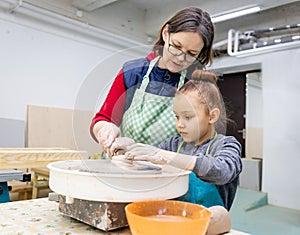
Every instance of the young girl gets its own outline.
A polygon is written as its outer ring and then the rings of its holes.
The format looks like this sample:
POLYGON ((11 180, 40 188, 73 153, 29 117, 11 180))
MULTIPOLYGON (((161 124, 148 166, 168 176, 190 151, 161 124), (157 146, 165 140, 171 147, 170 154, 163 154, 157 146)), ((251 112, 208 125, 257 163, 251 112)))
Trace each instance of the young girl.
POLYGON ((172 110, 172 105, 175 92, 178 89, 190 78, 190 74, 194 71, 196 67, 200 68, 212 62, 212 45, 214 37, 214 26, 208 13, 196 7, 188 7, 179 11, 164 23, 159 32, 157 40, 153 47, 153 51, 146 58, 142 58, 126 62, 123 66, 116 78, 100 110, 93 119, 90 128, 92 136, 106 152, 116 138, 120 136, 122 131, 122 136, 127 136, 133 139, 137 142, 155 145, 160 143, 176 133, 176 129, 173 121, 174 117, 172 110))
POLYGON ((221 134, 226 132, 226 115, 220 92, 216 84, 217 78, 214 74, 207 72, 198 70, 193 73, 193 77, 198 79, 191 80, 182 86, 176 93, 173 107, 176 118, 176 127, 180 136, 174 136, 158 146, 159 148, 144 144, 134 143, 131 139, 125 138, 118 138, 113 144, 110 151, 114 152, 119 149, 125 153, 125 158, 133 160, 146 160, 158 164, 169 164, 182 169, 191 170, 188 192, 183 196, 176 199, 203 205, 207 207, 211 212, 211 219, 207 231, 207 235, 222 234, 231 230, 231 220, 228 212, 234 199, 237 187, 239 175, 242 169, 241 154, 241 145, 234 137, 221 134))
POLYGON ((226 119, 225 110, 219 90, 216 84, 217 77, 205 71, 201 76, 198 71, 194 76, 202 78, 195 80, 190 80, 179 89, 176 93, 173 107, 176 118, 176 127, 180 135, 173 136, 156 148, 152 146, 138 143, 127 146, 125 156, 127 159, 138 160, 145 160, 160 164, 165 164, 167 163, 182 169, 191 170, 189 189, 186 195, 179 199, 203 205, 207 207, 218 205, 222 206, 229 210, 234 199, 237 187, 239 175, 242 169, 241 156, 241 144, 232 136, 226 136, 220 133, 225 133, 226 119))

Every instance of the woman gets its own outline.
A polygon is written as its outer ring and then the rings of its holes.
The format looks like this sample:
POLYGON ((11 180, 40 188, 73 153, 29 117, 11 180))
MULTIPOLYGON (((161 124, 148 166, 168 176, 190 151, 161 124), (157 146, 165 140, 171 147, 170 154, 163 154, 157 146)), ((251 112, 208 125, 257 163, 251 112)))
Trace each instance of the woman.
POLYGON ((108 151, 115 139, 120 136, 122 131, 122 136, 127 136, 139 142, 156 145, 160 143, 169 137, 177 133, 173 120, 174 120, 173 109, 172 105, 175 92, 188 80, 192 72, 197 68, 201 68, 212 62, 212 45, 214 37, 214 27, 211 21, 209 14, 196 7, 189 7, 178 12, 165 23, 161 28, 156 42, 153 47, 153 51, 147 57, 127 62, 123 66, 121 70, 118 74, 100 110, 93 119, 90 128, 92 137, 101 145, 104 151, 108 151))

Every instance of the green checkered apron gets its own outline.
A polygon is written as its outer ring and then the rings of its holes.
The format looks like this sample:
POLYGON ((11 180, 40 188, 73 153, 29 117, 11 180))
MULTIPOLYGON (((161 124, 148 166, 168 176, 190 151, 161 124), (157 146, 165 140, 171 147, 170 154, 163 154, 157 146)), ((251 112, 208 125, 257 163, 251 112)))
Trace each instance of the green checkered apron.
MULTIPOLYGON (((175 117, 173 111, 173 101, 174 97, 165 97, 145 92, 146 89, 149 82, 149 75, 160 57, 157 57, 149 63, 149 67, 146 74, 143 78, 140 88, 136 90, 130 106, 123 116, 121 127, 122 135, 131 138, 137 142, 149 144, 156 146, 171 136, 178 134, 175 125, 175 117)), ((184 84, 186 69, 181 74, 178 86, 178 89, 184 84)))

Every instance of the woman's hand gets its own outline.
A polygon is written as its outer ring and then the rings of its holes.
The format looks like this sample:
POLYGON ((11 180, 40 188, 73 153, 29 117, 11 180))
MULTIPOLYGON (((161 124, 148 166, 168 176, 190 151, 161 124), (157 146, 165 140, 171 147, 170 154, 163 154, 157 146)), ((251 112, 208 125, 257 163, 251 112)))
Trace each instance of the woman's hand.
POLYGON ((108 151, 108 155, 111 157, 114 155, 124 155, 126 153, 128 146, 135 144, 134 140, 130 138, 126 137, 119 137, 115 139, 115 140, 112 144, 108 151))
POLYGON ((108 152, 110 147, 117 137, 119 137, 121 134, 120 128, 118 127, 114 124, 110 122, 102 121, 100 121, 96 123, 93 129, 94 134, 98 141, 98 142, 103 149, 103 151, 108 152))
POLYGON ((164 151, 156 147, 150 145, 138 143, 136 144, 134 144, 127 147, 127 151, 125 154, 125 158, 128 160, 134 160, 138 161, 140 160, 145 161, 149 161, 155 164, 166 164, 168 161, 168 159, 163 156, 163 153, 164 151))

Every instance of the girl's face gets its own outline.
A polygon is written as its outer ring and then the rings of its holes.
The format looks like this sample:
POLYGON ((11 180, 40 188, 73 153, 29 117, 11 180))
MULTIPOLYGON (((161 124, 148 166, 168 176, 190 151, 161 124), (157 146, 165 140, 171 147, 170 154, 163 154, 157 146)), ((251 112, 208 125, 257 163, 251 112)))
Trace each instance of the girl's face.
POLYGON ((200 102, 199 98, 199 94, 195 91, 187 94, 176 94, 174 101, 174 111, 176 118, 176 127, 179 133, 185 142, 193 142, 197 145, 201 145, 204 141, 208 139, 213 135, 212 122, 209 114, 207 108, 206 104, 200 102))
POLYGON ((159 60, 159 65, 161 68, 165 68, 172 72, 179 72, 186 69, 188 67, 194 62, 196 57, 200 54, 201 51, 204 46, 203 40, 198 33, 194 32, 186 32, 170 33, 169 35, 167 28, 162 31, 163 39, 165 42, 163 50, 163 55, 160 61, 159 60))

